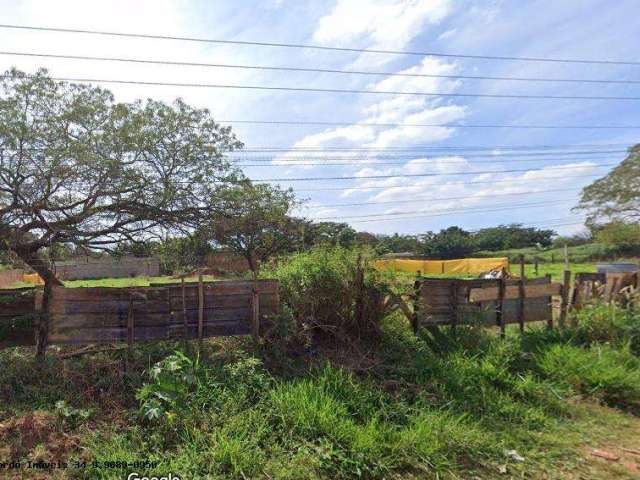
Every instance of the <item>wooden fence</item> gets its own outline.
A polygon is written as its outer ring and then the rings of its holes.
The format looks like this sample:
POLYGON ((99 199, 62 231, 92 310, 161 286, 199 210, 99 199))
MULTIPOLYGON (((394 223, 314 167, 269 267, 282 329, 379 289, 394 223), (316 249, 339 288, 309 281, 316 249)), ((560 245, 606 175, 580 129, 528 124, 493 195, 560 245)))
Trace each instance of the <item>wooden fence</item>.
POLYGON ((33 345, 35 341, 34 328, 36 313, 41 297, 38 290, 31 288, 22 288, 20 289, 8 289, 0 290, 0 348, 5 346, 28 345, 33 345))
POLYGON ((58 344, 129 342, 173 339, 252 334, 257 336, 260 319, 277 313, 279 308, 279 283, 272 280, 260 280, 255 285, 250 281, 225 281, 206 283, 183 283, 131 288, 82 288, 70 289, 54 286, 50 308, 49 343, 58 344))
POLYGON ((506 324, 518 323, 523 330, 525 322, 544 321, 552 327, 553 321, 552 296, 561 296, 561 310, 560 319, 563 323, 566 310, 568 288, 562 284, 552 282, 549 277, 530 279, 458 279, 420 278, 416 281, 413 314, 414 330, 426 326, 455 325, 471 322, 482 325, 498 325, 504 331, 506 324))

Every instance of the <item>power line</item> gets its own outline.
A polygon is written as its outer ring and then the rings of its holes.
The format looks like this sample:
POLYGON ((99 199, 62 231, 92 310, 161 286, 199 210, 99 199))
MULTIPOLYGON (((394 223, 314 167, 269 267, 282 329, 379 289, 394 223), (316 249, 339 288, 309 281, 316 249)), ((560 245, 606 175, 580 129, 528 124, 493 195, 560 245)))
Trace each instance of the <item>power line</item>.
MULTIPOLYGON (((398 204, 405 203, 416 203, 431 200, 441 201, 475 199, 480 199, 484 197, 476 195, 464 195, 466 196, 446 197, 435 197, 431 196, 427 197, 421 196, 414 196, 412 200, 402 200, 380 201, 349 203, 314 205, 308 205, 304 207, 313 209, 346 207, 368 205, 398 204)), ((520 196, 543 193, 562 192, 582 190, 582 188, 563 188, 561 189, 554 189, 506 193, 491 193, 491 197, 501 196, 520 196)))
POLYGON ((238 151, 238 153, 251 152, 279 152, 298 151, 309 152, 318 151, 322 152, 327 151, 404 151, 423 150, 427 151, 438 150, 465 150, 542 150, 556 149, 561 150, 569 148, 607 148, 622 147, 629 148, 629 143, 610 143, 606 144, 567 144, 545 145, 492 145, 470 146, 435 146, 431 144, 402 147, 350 147, 328 146, 322 147, 316 146, 272 147, 255 147, 238 151))
MULTIPOLYGON (((444 209, 437 209, 431 212, 455 213, 464 212, 476 213, 479 212, 508 210, 534 206, 540 206, 565 202, 570 199, 555 199, 557 200, 546 201, 530 202, 522 204, 516 204, 494 205, 488 211, 486 207, 479 207, 444 209)), ((424 210, 404 211, 379 213, 356 215, 341 215, 340 218, 345 219, 380 217, 393 217, 400 215, 420 214, 429 212, 424 210)), ((318 217, 317 220, 325 220, 336 217, 318 217)))
MULTIPOLYGON (((522 152, 512 153, 508 152, 502 153, 497 152, 487 153, 463 153, 464 157, 475 158, 489 158, 517 156, 548 156, 559 157, 565 155, 594 155, 614 153, 628 153, 627 149, 618 149, 616 150, 587 150, 552 152, 547 151, 537 152, 522 152)), ((346 160, 362 158, 367 159, 373 156, 376 158, 408 158, 408 154, 397 151, 401 154, 383 154, 375 153, 366 157, 356 157, 347 155, 343 155, 338 157, 321 157, 318 155, 310 155, 299 157, 288 156, 283 159, 303 160, 306 159, 327 159, 346 160)), ((236 157, 227 157, 228 159, 237 160, 249 160, 256 161, 260 159, 270 160, 274 158, 284 158, 281 156, 266 155, 258 156, 253 155, 244 158, 236 157)), ((424 158, 423 154, 416 153, 412 155, 420 155, 415 158, 424 158)), ((303 153, 325 153, 323 152, 300 152, 303 153)), ((233 154, 235 155, 243 152, 238 151, 233 154)), ((443 154, 438 155, 443 157, 443 154)), ((330 152, 335 154, 337 152, 330 152)))
POLYGON ((432 124, 392 123, 368 123, 346 122, 303 121, 279 121, 257 120, 220 120, 219 123, 238 124, 276 125, 299 126, 350 126, 354 125, 366 127, 409 127, 432 128, 475 128, 479 129, 490 128, 519 129, 639 129, 640 125, 528 125, 506 124, 432 124))
MULTIPOLYGON (((236 89, 245 90, 280 91, 320 93, 372 94, 416 96, 423 97, 480 98, 509 99, 533 99, 572 100, 587 100, 638 101, 640 97, 608 96, 587 96, 553 95, 511 94, 452 93, 448 92, 424 92, 381 90, 345 89, 331 88, 295 87, 252 85, 215 84, 205 83, 175 82, 144 81, 136 80, 82 78, 60 77, 51 77, 52 80, 70 82, 99 83, 136 85, 151 86, 161 86, 197 88, 236 89)), ((9 78, 4 75, 0 78, 9 78)))
POLYGON ((427 56, 489 60, 567 63, 626 65, 640 65, 639 61, 601 59, 576 59, 508 56, 460 54, 422 51, 408 51, 343 47, 335 47, 319 45, 254 41, 229 40, 225 39, 209 39, 193 37, 146 34, 136 33, 113 32, 97 30, 43 27, 9 24, 0 24, 0 28, 65 33, 73 33, 134 38, 158 39, 221 44, 231 44, 249 46, 257 46, 312 49, 347 52, 370 53, 419 56, 427 56))
POLYGON ((377 76, 425 78, 438 78, 472 80, 512 81, 563 83, 621 84, 640 84, 640 80, 598 79, 554 78, 536 77, 505 77, 495 76, 411 73, 401 72, 389 72, 319 68, 280 66, 275 66, 217 63, 195 62, 144 59, 127 57, 112 57, 62 54, 54 54, 8 51, 0 51, 0 55, 75 60, 114 62, 157 65, 241 69, 268 71, 280 71, 314 73, 322 73, 377 76))
MULTIPOLYGON (((432 213, 416 216, 402 216, 402 213, 390 214, 386 214, 385 218, 368 218, 364 220, 351 220, 358 223, 365 222, 375 221, 398 220, 412 218, 424 218, 441 216, 455 214, 465 214, 488 213, 526 208, 536 208, 545 207, 551 204, 559 204, 567 201, 565 200, 556 200, 558 201, 531 203, 533 204, 506 205, 499 208, 469 209, 450 209, 436 210, 437 213, 432 213)), ((351 217, 343 216, 337 217, 319 217, 314 220, 343 220, 349 218, 361 218, 365 216, 357 216, 351 217)), ((407 212, 407 215, 419 212, 407 212)), ((383 214, 377 215, 381 217, 383 214)))
MULTIPOLYGON (((425 177, 444 176, 467 175, 497 174, 508 173, 542 171, 545 169, 508 169, 506 170, 478 171, 474 172, 431 173, 411 174, 375 175, 354 176, 334 177, 309 177, 287 178, 279 178, 257 179, 253 182, 297 181, 322 181, 329 180, 333 181, 338 180, 355 180, 378 179, 384 179, 400 177, 425 177)), ((556 166, 549 168, 553 170, 568 169, 575 169, 577 166, 556 166)), ((594 165, 594 168, 599 168, 617 165, 617 163, 602 164, 594 165)))
MULTIPOLYGON (((240 163, 234 162, 234 165, 240 167, 266 167, 271 168, 295 166, 374 166, 405 165, 409 162, 413 165, 455 165, 461 162, 455 161, 440 160, 436 158, 430 160, 420 161, 425 157, 403 157, 404 161, 387 161, 381 162, 369 161, 366 159, 344 162, 315 162, 311 161, 301 162, 295 162, 273 159, 272 161, 277 163, 270 163, 266 161, 254 164, 248 163, 240 163)), ((560 159, 564 161, 600 161, 611 160, 609 157, 597 158, 590 157, 586 158, 582 157, 572 158, 568 157, 536 159, 500 159, 499 157, 494 160, 475 160, 471 163, 480 164, 514 164, 532 162, 552 162, 560 159)), ((468 157, 464 156, 459 159, 465 159, 468 157)), ((452 157, 443 157, 446 158, 454 158, 452 157)))
MULTIPOLYGON (((326 187, 306 189, 295 189, 296 192, 336 191, 372 190, 381 190, 417 187, 434 186, 421 183, 410 183, 396 186, 361 186, 339 187, 326 187)), ((444 183, 448 186, 457 185, 494 184, 511 183, 517 183, 521 181, 543 180, 550 179, 558 180, 558 176, 541 176, 534 179, 526 179, 522 178, 498 180, 483 180, 467 182, 463 181, 449 182, 444 183)), ((593 178, 600 177, 602 174, 586 174, 584 175, 563 175, 560 180, 580 178, 593 178)))

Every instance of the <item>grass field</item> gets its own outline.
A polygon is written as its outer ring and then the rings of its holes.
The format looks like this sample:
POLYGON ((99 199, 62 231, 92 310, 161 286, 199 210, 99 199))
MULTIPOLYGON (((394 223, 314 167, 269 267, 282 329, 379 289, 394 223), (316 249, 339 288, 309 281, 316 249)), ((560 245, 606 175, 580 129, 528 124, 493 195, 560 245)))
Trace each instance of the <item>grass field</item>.
MULTIPOLYGON (((373 479, 617 479, 638 479, 640 465, 640 374, 640 309, 597 304, 572 313, 565 330, 549 330, 533 322, 522 336, 513 324, 503 340, 494 329, 460 324, 454 329, 443 327, 438 338, 423 330, 415 335, 406 317, 397 312, 365 317, 377 326, 362 335, 355 300, 358 252, 325 249, 297 254, 263 272, 280 280, 282 310, 259 344, 246 337, 206 339, 198 353, 197 343, 169 342, 137 343, 133 349, 103 346, 79 353, 77 346, 51 346, 44 364, 37 363, 31 348, 0 349, 0 469, 4 459, 69 462, 69 468, 46 471, 26 469, 10 472, 8 478, 47 479, 124 479, 132 470, 148 476, 176 475, 197 479, 373 479), (594 449, 616 456, 616 461, 593 456, 594 449)), ((390 283, 402 290, 412 283, 412 275, 384 275, 365 269, 365 285, 372 298, 387 291, 390 283)), ((108 280, 74 283, 76 287, 124 284, 108 280)), ((561 273, 561 263, 548 272, 561 273)))
POLYGON ((120 467, 117 462, 153 461, 159 466, 139 469, 146 474, 174 473, 186 478, 236 479, 390 479, 528 478, 537 479, 638 479, 638 457, 628 451, 640 446, 640 361, 626 349, 622 336, 606 345, 577 341, 577 333, 553 334, 532 328, 522 341, 514 333, 502 342, 490 332, 463 329, 446 333, 451 343, 435 354, 421 336, 415 337, 400 316, 387 318, 379 342, 321 346, 297 355, 287 354, 283 345, 256 347, 243 337, 207 341, 197 364, 185 357, 166 355, 181 346, 169 344, 139 345, 124 375, 125 352, 109 352, 63 360, 52 353, 45 367, 38 367, 28 349, 0 350, 0 397, 6 400, 0 409, 0 458, 35 458, 85 462, 86 467, 48 472, 22 470, 19 478, 123 478, 131 469, 120 467), (615 463, 592 455, 594 448, 620 456, 615 463), (153 377, 144 372, 158 360, 153 377))
MULTIPOLYGON (((536 257, 542 262, 547 263, 556 263, 564 261, 564 248, 551 248, 539 249, 535 247, 527 247, 527 248, 503 250, 504 251, 492 251, 476 252, 471 256, 488 257, 508 257, 512 263, 517 262, 520 254, 524 255, 527 262, 532 263, 536 257)), ((615 247, 595 242, 587 244, 575 246, 569 246, 567 249, 570 262, 575 263, 594 263, 605 260, 609 261, 614 259, 625 260, 625 257, 620 255, 615 247)))

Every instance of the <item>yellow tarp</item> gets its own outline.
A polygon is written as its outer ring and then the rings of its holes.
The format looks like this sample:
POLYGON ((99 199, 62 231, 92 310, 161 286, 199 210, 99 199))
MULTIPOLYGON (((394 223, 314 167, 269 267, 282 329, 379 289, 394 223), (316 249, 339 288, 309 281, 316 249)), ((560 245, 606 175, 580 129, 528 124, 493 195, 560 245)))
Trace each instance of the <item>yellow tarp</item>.
POLYGON ((508 258, 473 258, 449 260, 414 260, 400 259, 378 260, 374 261, 374 267, 380 270, 387 271, 415 273, 419 272, 423 275, 454 274, 477 274, 495 269, 504 268, 508 269, 509 265, 508 258))
POLYGON ((43 279, 36 273, 32 273, 34 274, 23 274, 22 282, 38 285, 43 285, 44 283, 43 279))

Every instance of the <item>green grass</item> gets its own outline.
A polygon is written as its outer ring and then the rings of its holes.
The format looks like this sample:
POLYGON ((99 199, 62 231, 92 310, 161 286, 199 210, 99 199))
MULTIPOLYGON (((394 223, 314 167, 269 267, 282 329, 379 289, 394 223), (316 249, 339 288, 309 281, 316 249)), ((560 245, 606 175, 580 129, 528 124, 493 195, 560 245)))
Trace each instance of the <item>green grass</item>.
MULTIPOLYGON (((560 472, 555 478, 634 478, 618 465, 600 464, 583 452, 591 448, 632 447, 639 439, 640 421, 632 415, 640 404, 640 362, 630 345, 640 326, 638 313, 606 306, 582 310, 579 326, 562 332, 533 329, 522 337, 512 332, 502 341, 490 330, 460 327, 455 332, 444 329, 446 341, 433 353, 423 334, 415 337, 403 319, 395 314, 384 319, 381 338, 374 344, 340 345, 349 355, 333 361, 334 345, 283 357, 284 343, 259 348, 243 337, 207 341, 198 363, 163 363, 170 377, 159 377, 155 390, 165 402, 159 419, 143 419, 136 393, 145 384, 154 386, 154 380, 144 372, 180 344, 139 344, 124 376, 121 367, 126 359, 126 350, 63 360, 51 355, 43 367, 37 366, 27 349, 0 350, 0 425, 36 410, 50 412, 51 438, 75 438, 82 450, 71 444, 56 454, 65 458, 78 456, 88 461, 88 470, 67 472, 71 478, 121 478, 128 470, 92 466, 91 462, 148 460, 160 463, 156 469, 141 469, 140 473, 175 472, 187 478, 370 479, 397 478, 495 478, 504 464, 512 478, 546 478, 547 472, 560 472), (55 403, 61 400, 89 417, 61 418, 55 403), (185 393, 177 403, 161 392, 174 382, 185 382, 179 390, 185 393), (504 454, 513 449, 526 459, 522 464, 504 454)), ((21 456, 33 454, 19 434, 8 439, 12 445, 22 445, 21 456)))
MULTIPOLYGON (((539 249, 535 247, 528 247, 519 249, 511 249, 500 251, 486 251, 476 252, 471 256, 486 257, 508 257, 512 263, 517 262, 520 254, 525 255, 526 262, 533 262, 536 257, 542 262, 556 263, 564 261, 564 247, 556 248, 547 248, 539 249)), ((569 246, 567 249, 570 262, 585 263, 616 259, 620 256, 617 251, 616 247, 600 243, 595 242, 587 244, 575 246, 569 246)))

